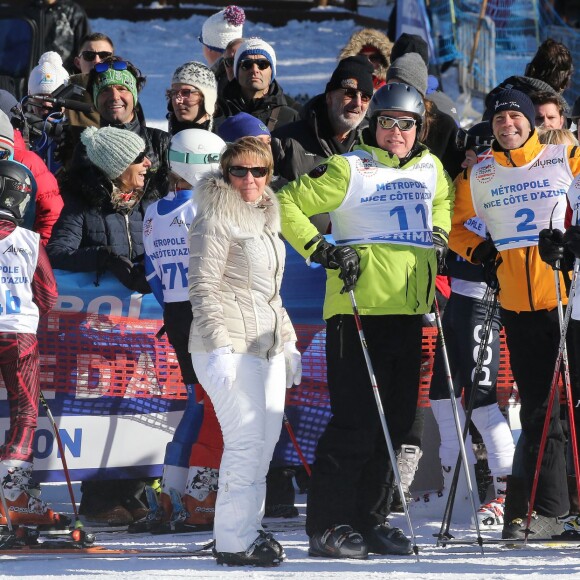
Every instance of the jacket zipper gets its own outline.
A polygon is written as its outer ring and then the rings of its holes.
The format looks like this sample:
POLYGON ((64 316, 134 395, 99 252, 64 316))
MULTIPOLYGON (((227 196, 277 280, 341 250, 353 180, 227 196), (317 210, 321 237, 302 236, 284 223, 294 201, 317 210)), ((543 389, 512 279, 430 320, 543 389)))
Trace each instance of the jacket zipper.
POLYGON ((264 230, 266 236, 270 242, 273 250, 275 268, 274 269, 274 286, 273 291, 268 303, 271 308, 274 315, 274 321, 275 321, 273 333, 273 341, 272 345, 268 350, 266 356, 267 360, 271 360, 270 359, 271 352, 274 347, 276 343, 276 339, 278 323, 278 317, 274 309, 271 304, 272 300, 274 299, 278 292, 277 280, 277 276, 280 264, 279 261, 274 240, 271 234, 268 229, 264 230))
POLYGON ((124 218, 126 229, 127 239, 128 243, 129 251, 128 259, 132 261, 132 244, 129 227, 129 218, 128 214, 124 214, 124 218))
POLYGON ((526 257, 525 262, 526 276, 528 291, 528 297, 530 305, 531 310, 535 312, 535 309, 533 301, 531 283, 529 263, 530 249, 529 246, 526 250, 526 257))

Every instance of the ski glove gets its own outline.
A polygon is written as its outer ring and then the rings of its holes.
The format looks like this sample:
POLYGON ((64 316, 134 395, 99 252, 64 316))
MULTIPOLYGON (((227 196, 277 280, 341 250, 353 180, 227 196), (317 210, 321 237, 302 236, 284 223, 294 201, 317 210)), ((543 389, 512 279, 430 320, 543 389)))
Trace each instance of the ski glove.
POLYGON ((355 249, 349 246, 334 246, 322 239, 314 252, 310 257, 311 261, 317 262, 327 269, 340 270, 339 277, 344 282, 344 287, 340 293, 349 292, 354 289, 359 275, 359 257, 355 249))
POLYGON ((232 346, 216 348, 210 354, 206 369, 209 381, 212 386, 217 389, 227 388, 228 390, 232 389, 236 376, 236 363, 232 346))
POLYGON ((108 270, 127 288, 133 291, 143 294, 151 293, 151 289, 146 279, 145 270, 142 263, 134 263, 126 257, 115 254, 109 246, 105 246, 100 249, 98 256, 98 271, 108 270))
POLYGON ((440 228, 434 226, 433 231, 433 243, 437 258, 438 274, 442 274, 445 269, 446 264, 445 263, 446 256, 448 252, 448 236, 446 232, 440 228))
POLYGON ((295 341, 289 341, 284 343, 284 353, 286 369, 286 389, 291 388, 293 384, 298 386, 301 382, 302 370, 301 353, 297 350, 295 341))
POLYGON ((551 229, 545 228, 539 232, 539 237, 538 248, 541 259, 548 264, 555 270, 561 270, 564 264, 564 254, 565 250, 564 243, 564 235, 562 231, 558 229, 551 229))
POLYGON ((477 263, 481 263, 483 270, 483 276, 488 287, 495 291, 499 291, 499 282, 497 276, 497 264, 496 259, 498 252, 490 238, 486 239, 474 249, 471 256, 473 261, 477 263))
POLYGON ((580 226, 575 225, 569 227, 565 232, 563 240, 566 248, 572 252, 576 258, 580 258, 580 226))

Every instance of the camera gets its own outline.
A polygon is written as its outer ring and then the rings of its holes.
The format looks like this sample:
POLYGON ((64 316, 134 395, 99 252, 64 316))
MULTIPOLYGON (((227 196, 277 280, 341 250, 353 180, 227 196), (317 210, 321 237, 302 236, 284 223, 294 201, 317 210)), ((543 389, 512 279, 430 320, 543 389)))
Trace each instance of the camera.
POLYGON ((67 84, 59 87, 49 95, 28 95, 17 105, 11 110, 12 115, 11 122, 14 127, 19 129, 33 147, 40 141, 44 142, 50 140, 59 142, 62 138, 68 121, 61 109, 65 108, 88 113, 93 110, 93 105, 82 100, 86 92, 84 88, 75 84, 67 84), (27 105, 32 105, 44 111, 44 115, 40 116, 29 110, 27 105))

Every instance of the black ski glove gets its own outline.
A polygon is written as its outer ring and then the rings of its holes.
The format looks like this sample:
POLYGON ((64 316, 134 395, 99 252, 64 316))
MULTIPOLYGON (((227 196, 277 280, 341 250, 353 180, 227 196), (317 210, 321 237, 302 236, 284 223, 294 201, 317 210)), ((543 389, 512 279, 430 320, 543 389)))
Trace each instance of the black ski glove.
POLYGON ((566 248, 572 252, 576 258, 580 258, 580 226, 575 225, 569 227, 565 232, 563 240, 566 248))
POLYGON ((127 258, 116 254, 107 246, 100 249, 98 256, 98 269, 100 273, 108 269, 125 287, 135 292, 143 294, 151 293, 151 289, 146 279, 145 270, 142 263, 135 264, 127 258))
POLYGON ((554 269, 561 270, 564 265, 565 252, 564 241, 564 235, 562 231, 558 229, 551 229, 545 228, 539 232, 539 237, 538 248, 541 259, 548 264, 554 269))
POLYGON ((488 286, 490 288, 495 291, 499 291, 499 282, 497 276, 497 264, 496 260, 498 252, 490 238, 486 239, 474 249, 471 255, 473 262, 482 264, 484 280, 488 286))
POLYGON ((340 270, 339 277, 344 283, 344 287, 340 293, 349 292, 354 289, 359 275, 359 257, 355 249, 349 246, 334 246, 322 239, 314 252, 310 257, 311 261, 319 263, 326 269, 336 269, 340 270))
POLYGON ((434 248, 436 253, 438 269, 438 274, 442 274, 444 272, 446 265, 445 261, 448 250, 448 235, 445 231, 437 227, 433 227, 433 240, 434 248))

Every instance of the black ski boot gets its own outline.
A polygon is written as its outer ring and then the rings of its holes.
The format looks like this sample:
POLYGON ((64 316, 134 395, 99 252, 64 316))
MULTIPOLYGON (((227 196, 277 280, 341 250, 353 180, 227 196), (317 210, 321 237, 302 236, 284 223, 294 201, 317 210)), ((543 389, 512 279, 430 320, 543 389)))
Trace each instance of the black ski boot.
POLYGON ((387 522, 375 526, 367 531, 363 532, 363 537, 368 547, 368 552, 384 555, 408 555, 413 553, 413 549, 411 541, 406 537, 400 528, 393 527, 387 522))
POLYGON ((368 547, 361 534, 353 530, 352 526, 346 525, 338 525, 324 531, 313 534, 309 539, 309 556, 316 556, 334 558, 342 558, 365 559, 368 557, 368 547))
POLYGON ((277 555, 277 551, 272 547, 267 539, 260 535, 250 546, 245 552, 214 552, 217 564, 231 566, 245 566, 272 567, 280 565, 282 559, 277 555))
POLYGON ((282 545, 274 538, 272 533, 269 533, 263 530, 259 530, 258 532, 261 538, 265 539, 268 544, 273 548, 280 560, 285 560, 287 557, 282 545))
MULTIPOLYGON (((557 517, 540 515, 533 512, 530 524, 530 529, 528 537, 541 540, 551 540, 555 537, 561 536, 564 530, 564 525, 561 519, 557 517)), ((525 536, 526 524, 527 518, 517 518, 504 525, 502 532, 502 539, 524 540, 525 536)))

